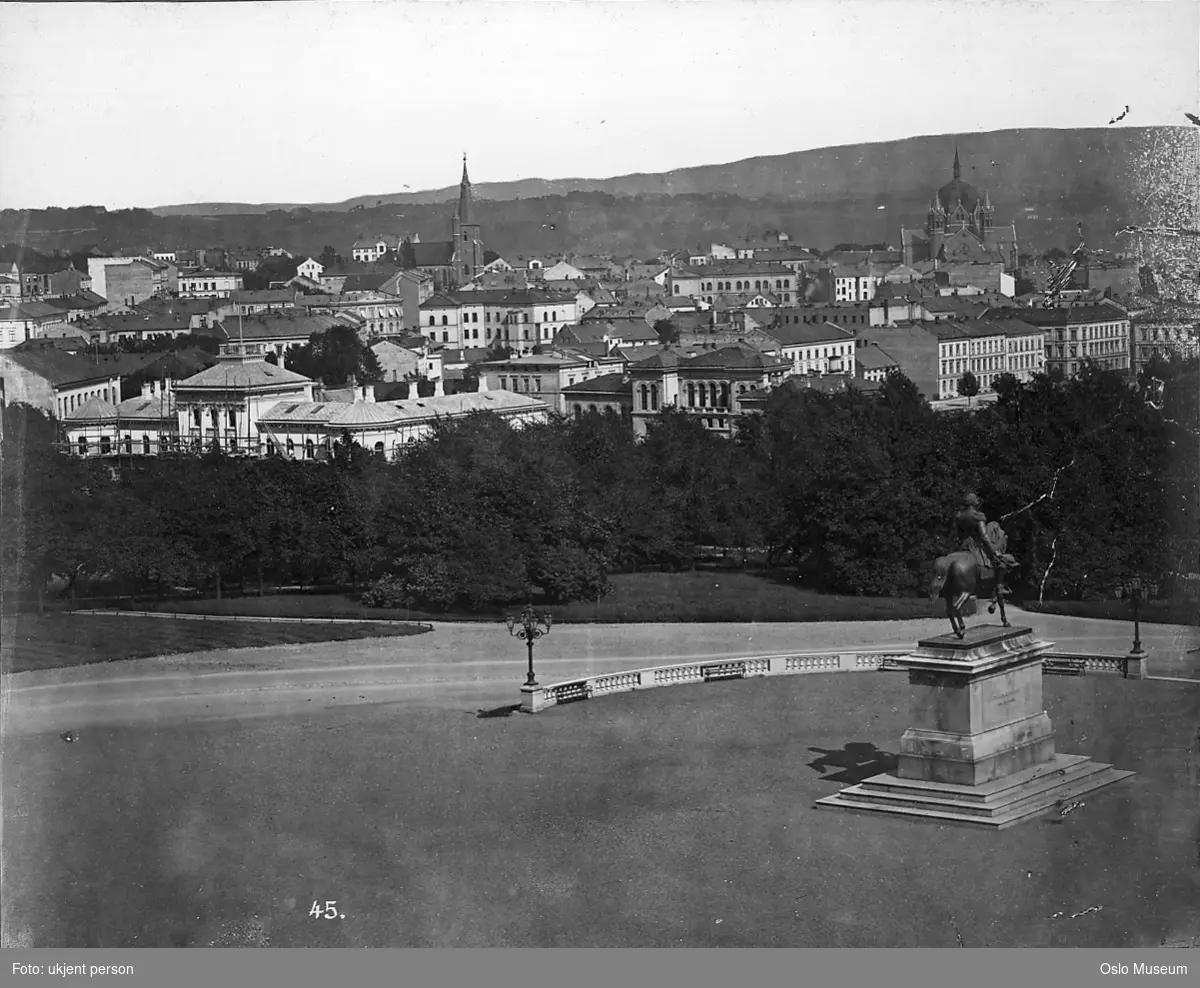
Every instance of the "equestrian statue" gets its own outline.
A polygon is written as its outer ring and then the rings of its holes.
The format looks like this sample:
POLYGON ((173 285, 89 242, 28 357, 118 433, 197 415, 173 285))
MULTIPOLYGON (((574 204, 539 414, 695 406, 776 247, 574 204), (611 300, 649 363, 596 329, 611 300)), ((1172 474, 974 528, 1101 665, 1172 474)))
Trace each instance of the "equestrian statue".
POLYGON ((964 496, 961 507, 954 519, 955 535, 959 542, 959 550, 938 559, 934 565, 934 573, 930 586, 930 599, 943 598, 954 633, 960 639, 965 637, 964 609, 972 597, 988 597, 990 614, 999 609, 1003 627, 1010 627, 1004 608, 1004 598, 1010 594, 1004 582, 1006 574, 1017 566, 1017 560, 1007 552, 1007 536, 997 522, 988 523, 978 496, 972 492, 964 496))

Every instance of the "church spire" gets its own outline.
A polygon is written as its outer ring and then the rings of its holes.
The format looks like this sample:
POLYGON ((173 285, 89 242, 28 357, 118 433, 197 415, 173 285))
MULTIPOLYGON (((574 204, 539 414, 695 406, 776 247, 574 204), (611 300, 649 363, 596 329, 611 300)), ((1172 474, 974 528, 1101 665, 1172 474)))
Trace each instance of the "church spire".
POLYGON ((463 153, 463 170, 460 185, 460 193, 458 205, 456 212, 456 217, 461 225, 467 225, 471 223, 470 213, 471 191, 471 183, 468 175, 466 154, 463 153))
POLYGON ((953 167, 953 176, 954 180, 959 180, 961 177, 961 170, 958 147, 956 143, 953 167))

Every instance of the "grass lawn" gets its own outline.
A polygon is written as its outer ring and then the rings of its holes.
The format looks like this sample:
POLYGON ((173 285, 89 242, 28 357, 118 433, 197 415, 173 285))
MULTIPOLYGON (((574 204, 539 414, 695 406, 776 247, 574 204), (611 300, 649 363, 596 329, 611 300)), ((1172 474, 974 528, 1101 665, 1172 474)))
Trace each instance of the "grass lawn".
POLYGON ((907 719, 909 688, 903 676, 801 676, 655 690, 558 707, 537 716, 479 717, 474 709, 441 709, 415 701, 314 711, 301 716, 92 729, 72 745, 53 734, 13 738, 6 746, 4 821, 7 936, 36 947, 194 946, 469 947, 506 946, 957 946, 963 946, 1144 947, 1194 936, 1200 925, 1195 689, 1175 684, 1096 678, 1048 678, 1043 689, 1060 751, 1083 752, 1139 774, 1086 797, 1078 811, 994 833, 814 809, 814 800, 891 765, 907 719), (344 919, 310 919, 311 903, 335 899, 344 919))
POLYGON ((306 625, 158 619, 62 613, 40 615, 21 612, 4 620, 17 622, 10 655, 5 656, 3 672, 64 667, 177 653, 296 643, 336 641, 420 633, 415 627, 375 624, 306 625))
MULTIPOLYGON (((1127 600, 1070 601, 1047 601, 1040 604, 1030 601, 1023 606, 1030 612, 1127 621, 1133 623, 1132 603, 1127 600)), ((1149 600, 1139 606, 1139 618, 1143 622, 1200 626, 1200 602, 1185 600, 1149 600)))
MULTIPOLYGON (((765 622, 908 619, 929 617, 936 611, 926 598, 884 598, 825 595, 799 588, 766 575, 730 570, 705 570, 692 572, 616 574, 611 578, 613 593, 597 602, 548 605, 556 621, 610 623, 761 621, 765 622)), ((137 606, 147 609, 263 616, 311 616, 373 619, 470 620, 500 617, 506 609, 497 608, 475 613, 439 614, 426 612, 369 608, 342 594, 282 594, 273 596, 229 598, 222 600, 183 600, 137 606)))

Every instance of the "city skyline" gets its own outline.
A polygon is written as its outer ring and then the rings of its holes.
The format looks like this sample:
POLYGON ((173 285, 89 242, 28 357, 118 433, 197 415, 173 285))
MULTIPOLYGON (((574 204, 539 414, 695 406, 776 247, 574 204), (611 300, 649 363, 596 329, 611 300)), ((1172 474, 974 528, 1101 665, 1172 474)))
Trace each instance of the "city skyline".
POLYGON ((757 3, 323 3, 283 4, 72 5, 67 19, 59 3, 5 7, 0 69, 0 207, 21 209, 90 204, 116 209, 198 202, 338 202, 352 197, 446 188, 464 151, 476 182, 607 177, 712 164, 810 149, 934 134, 1046 127, 1182 125, 1198 107, 1195 35, 1200 19, 1196 4, 830 3, 757 3), (363 54, 363 37, 397 38, 395 47, 363 54))

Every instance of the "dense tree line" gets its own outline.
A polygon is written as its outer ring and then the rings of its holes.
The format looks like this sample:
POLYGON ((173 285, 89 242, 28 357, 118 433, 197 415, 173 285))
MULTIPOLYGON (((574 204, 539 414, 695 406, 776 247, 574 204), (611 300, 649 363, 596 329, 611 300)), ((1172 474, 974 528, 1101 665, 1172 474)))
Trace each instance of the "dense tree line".
POLYGON ((1170 585, 1170 573, 1200 570, 1198 370, 1195 360, 1156 367, 1137 384, 1092 367, 1072 382, 1044 376, 1025 387, 1005 378, 998 403, 966 414, 933 413, 908 380, 894 374, 879 394, 778 393, 733 441, 717 438, 684 414, 666 413, 640 444, 621 420, 596 415, 515 430, 486 413, 444 424, 393 463, 359 449, 344 436, 326 463, 240 460, 220 455, 121 461, 110 465, 51 453, 52 425, 23 405, 5 409, 3 558, 7 588, 43 592, 50 579, 117 578, 148 593, 187 584, 221 592, 270 584, 351 584, 373 601, 438 609, 515 601, 537 586, 552 600, 593 599, 605 592, 610 574, 649 566, 678 569, 694 566, 702 547, 761 548, 772 564, 794 566, 806 586, 841 593, 900 596, 924 591, 934 557, 953 548, 949 522, 966 488, 979 491, 989 518, 1001 519, 1022 567, 1015 588, 1026 596, 1077 598, 1107 593, 1120 577, 1136 574, 1170 585))

